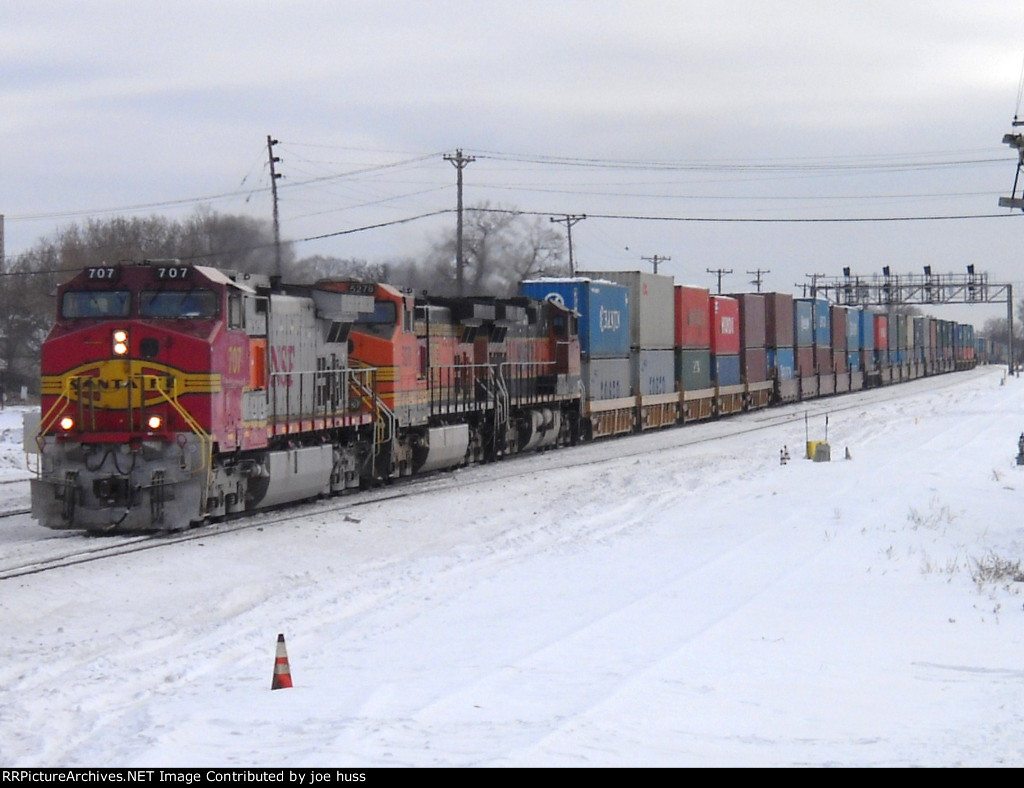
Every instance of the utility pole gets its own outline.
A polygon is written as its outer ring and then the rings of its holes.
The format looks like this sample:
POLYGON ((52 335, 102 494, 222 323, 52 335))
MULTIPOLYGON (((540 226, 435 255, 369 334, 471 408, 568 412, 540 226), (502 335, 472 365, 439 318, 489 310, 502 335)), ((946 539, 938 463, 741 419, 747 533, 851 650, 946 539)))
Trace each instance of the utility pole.
POLYGON ((707 273, 713 274, 717 276, 717 293, 722 294, 722 279, 724 275, 733 274, 733 269, 720 269, 706 269, 707 273))
POLYGON ((652 262, 653 266, 653 273, 658 274, 658 269, 659 263, 664 262, 671 261, 671 257, 655 255, 652 257, 642 257, 641 259, 648 262, 652 262))
MULTIPOLYGON (((816 274, 807 274, 805 276, 811 279, 810 294, 810 298, 817 298, 818 280, 827 278, 825 274, 816 274)), ((807 293, 807 289, 805 284, 804 288, 805 296, 807 293)), ((888 278, 888 270, 886 267, 886 275, 888 278)))
POLYGON ((755 276, 755 279, 750 282, 756 286, 756 292, 760 293, 764 274, 770 273, 770 270, 764 269, 756 269, 753 271, 746 271, 747 274, 755 276))
POLYGON ((277 180, 283 176, 276 172, 275 164, 281 161, 273 152, 273 147, 280 142, 268 134, 267 144, 271 182, 271 186, 273 209, 273 224, 275 248, 275 277, 280 281, 282 274, 281 265, 282 259, 280 237, 277 180))
POLYGON ((463 170, 470 163, 475 162, 475 157, 463 155, 462 149, 458 149, 454 155, 447 154, 443 156, 444 160, 451 162, 457 171, 457 227, 456 250, 456 270, 457 292, 459 296, 464 295, 464 269, 463 246, 463 170))
POLYGON ((573 251, 572 235, 571 230, 573 226, 580 221, 586 219, 586 215, 572 215, 566 214, 562 219, 551 217, 550 221, 554 223, 564 223, 567 228, 570 277, 575 275, 575 269, 573 251))

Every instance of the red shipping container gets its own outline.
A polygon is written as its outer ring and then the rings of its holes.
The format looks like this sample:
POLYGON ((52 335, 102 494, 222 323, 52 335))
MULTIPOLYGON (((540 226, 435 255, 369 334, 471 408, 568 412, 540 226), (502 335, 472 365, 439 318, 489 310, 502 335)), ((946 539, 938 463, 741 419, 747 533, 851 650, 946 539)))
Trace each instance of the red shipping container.
POLYGON ((826 374, 834 371, 832 365, 832 352, 830 348, 814 347, 815 367, 819 374, 826 374))
POLYGON ((766 305, 765 296, 760 294, 743 293, 739 294, 734 293, 729 296, 739 301, 740 313, 740 330, 741 348, 751 348, 764 347, 766 343, 766 305))
POLYGON ((798 377, 807 377, 816 374, 814 363, 814 349, 810 346, 796 348, 796 365, 798 377))
POLYGON ((744 382, 749 383, 757 383, 764 382, 768 379, 767 374, 767 352, 765 348, 760 347, 758 348, 748 348, 744 349, 741 355, 741 370, 744 382))
POLYGON ((874 318, 874 331, 875 343, 874 348, 877 350, 888 350, 888 320, 887 315, 881 315, 877 314, 873 316, 874 318))
POLYGON ((713 355, 738 355, 740 351, 739 314, 739 304, 736 299, 725 296, 714 295, 710 297, 712 322, 711 341, 711 350, 713 355))
POLYGON ((838 356, 841 352, 844 357, 847 349, 847 333, 848 311, 846 307, 833 305, 831 308, 831 340, 832 348, 838 356))
POLYGON ((790 348, 794 346, 794 307, 792 295, 783 293, 766 293, 765 298, 766 336, 765 343, 767 347, 782 348, 790 348))
POLYGON ((675 285, 675 346, 681 348, 710 348, 711 342, 710 293, 708 289, 684 285, 675 285))

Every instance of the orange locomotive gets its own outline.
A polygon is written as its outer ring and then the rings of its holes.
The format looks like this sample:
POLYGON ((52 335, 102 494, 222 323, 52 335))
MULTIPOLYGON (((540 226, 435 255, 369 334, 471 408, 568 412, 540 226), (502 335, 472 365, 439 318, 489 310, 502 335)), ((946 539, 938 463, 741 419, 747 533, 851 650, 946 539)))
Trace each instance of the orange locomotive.
POLYGON ((556 305, 524 299, 416 299, 387 285, 332 281, 299 286, 172 261, 88 268, 58 289, 58 317, 42 351, 42 404, 38 438, 39 473, 32 483, 33 515, 46 527, 109 531, 175 530, 209 518, 337 492, 397 477, 574 440, 579 432, 579 348, 574 314, 556 305))
POLYGON ((575 314, 554 303, 524 298, 433 298, 403 293, 388 285, 341 282, 320 282, 319 287, 342 293, 370 293, 374 296, 374 312, 359 316, 353 323, 350 341, 350 362, 375 369, 381 417, 377 425, 388 437, 389 453, 379 453, 375 476, 393 478, 474 461, 492 460, 509 454, 578 440, 581 398, 579 341, 575 314))

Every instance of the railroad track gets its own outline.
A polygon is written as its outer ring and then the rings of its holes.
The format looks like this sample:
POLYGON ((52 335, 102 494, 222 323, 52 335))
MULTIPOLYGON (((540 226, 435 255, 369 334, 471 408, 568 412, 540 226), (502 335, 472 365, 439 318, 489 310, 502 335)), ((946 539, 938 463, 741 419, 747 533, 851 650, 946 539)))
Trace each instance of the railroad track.
MULTIPOLYGON (((952 375, 935 386, 936 377, 922 379, 923 385, 904 384, 859 392, 842 398, 826 398, 794 403, 779 409, 751 412, 721 420, 695 423, 678 430, 669 429, 655 430, 612 441, 599 441, 571 449, 561 449, 535 454, 518 455, 499 462, 469 467, 406 480, 398 484, 321 500, 290 505, 286 509, 262 511, 181 531, 149 535, 108 537, 119 540, 114 544, 95 545, 96 536, 65 539, 71 549, 46 557, 18 559, 4 566, 0 557, 0 582, 122 556, 247 530, 264 528, 317 515, 356 510, 377 503, 481 485, 492 485, 508 479, 572 467, 595 465, 624 458, 645 456, 771 429, 789 423, 796 424, 808 417, 859 409, 887 400, 902 398, 925 390, 934 391, 963 384, 964 377, 952 375), (661 437, 663 445, 652 446, 649 437, 661 437), (580 456, 579 449, 586 450, 587 457, 580 456)), ((0 513, 4 517, 27 514, 28 510, 0 513)), ((345 518, 357 524, 360 519, 347 514, 345 518)))

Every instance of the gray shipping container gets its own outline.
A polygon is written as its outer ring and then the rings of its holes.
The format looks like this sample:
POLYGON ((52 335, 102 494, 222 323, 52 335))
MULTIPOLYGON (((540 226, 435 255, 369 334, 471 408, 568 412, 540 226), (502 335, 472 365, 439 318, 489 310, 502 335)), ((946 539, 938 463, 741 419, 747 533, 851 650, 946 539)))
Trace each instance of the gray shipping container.
POLYGON ((597 280, 605 280, 625 285, 629 288, 630 342, 632 348, 653 349, 673 349, 675 340, 674 323, 674 277, 636 271, 579 271, 576 275, 597 280))
POLYGON ((643 396, 671 393, 675 390, 675 358, 674 348, 665 350, 657 350, 643 349, 631 351, 631 364, 633 371, 633 389, 643 396))
POLYGON ((814 345, 814 329, 813 310, 811 302, 806 299, 794 300, 794 330, 795 346, 800 347, 808 347, 814 345))
POLYGON ((584 359, 581 364, 581 376, 584 384, 587 400, 605 400, 631 396, 631 364, 629 356, 620 358, 584 359))

